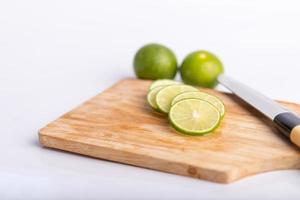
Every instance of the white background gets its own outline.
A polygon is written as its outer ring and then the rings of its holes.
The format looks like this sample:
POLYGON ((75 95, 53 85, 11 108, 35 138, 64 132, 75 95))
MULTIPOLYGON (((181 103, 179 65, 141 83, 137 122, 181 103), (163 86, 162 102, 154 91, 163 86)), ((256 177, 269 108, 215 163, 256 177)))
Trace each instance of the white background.
POLYGON ((38 143, 37 130, 83 101, 98 93, 120 79, 126 77, 133 77, 132 62, 133 55, 138 48, 146 43, 157 42, 167 45, 175 52, 180 63, 187 53, 200 49, 210 50, 219 56, 223 62, 227 73, 274 98, 300 102, 299 79, 300 68, 299 64, 300 48, 300 1, 251 0, 247 1, 233 0, 156 1, 120 0, 96 0, 92 1, 62 0, 42 1, 2 0, 0 4, 0 161, 0 199, 161 199, 287 199, 300 199, 300 170, 273 172, 250 177, 229 185, 222 185, 208 182, 85 157, 73 154, 41 148, 38 143))

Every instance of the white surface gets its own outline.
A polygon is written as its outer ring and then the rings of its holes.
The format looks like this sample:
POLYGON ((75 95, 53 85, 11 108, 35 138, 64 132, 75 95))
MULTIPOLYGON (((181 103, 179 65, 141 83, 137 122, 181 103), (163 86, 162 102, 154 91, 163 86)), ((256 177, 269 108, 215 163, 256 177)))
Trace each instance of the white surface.
POLYGON ((227 73, 274 98, 300 102, 299 84, 300 26, 299 27, 300 6, 297 1, 252 0, 246 1, 199 1, 153 1, 114 0, 106 1, 96 0, 92 1, 56 0, 50 1, 16 0, 0 2, 0 146, 0 199, 142 199, 282 199, 300 199, 300 170, 274 172, 254 176, 229 185, 223 185, 94 159, 68 153, 42 148, 38 145, 37 130, 83 101, 96 94, 123 77, 133 77, 132 58, 138 47, 149 42, 159 42, 167 45, 175 51, 180 61, 189 52, 199 49, 211 50, 224 61, 227 73))

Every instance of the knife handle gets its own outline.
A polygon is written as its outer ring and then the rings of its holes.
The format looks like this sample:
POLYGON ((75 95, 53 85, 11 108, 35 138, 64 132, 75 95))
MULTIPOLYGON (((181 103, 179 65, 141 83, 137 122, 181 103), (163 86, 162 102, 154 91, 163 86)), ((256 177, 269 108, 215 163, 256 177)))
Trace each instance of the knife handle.
POLYGON ((288 137, 293 143, 299 147, 300 147, 300 118, 296 115, 290 112, 284 112, 286 113, 281 113, 276 116, 273 121, 275 121, 274 122, 282 133, 288 137))
POLYGON ((291 133, 290 136, 291 141, 299 147, 300 147, 300 125, 296 126, 294 129, 293 128, 291 133))

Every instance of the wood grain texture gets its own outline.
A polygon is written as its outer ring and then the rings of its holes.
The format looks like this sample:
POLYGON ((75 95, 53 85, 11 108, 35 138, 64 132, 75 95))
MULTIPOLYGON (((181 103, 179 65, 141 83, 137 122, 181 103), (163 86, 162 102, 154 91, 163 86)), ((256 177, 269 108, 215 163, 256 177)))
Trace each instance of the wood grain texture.
MULTIPOLYGON (((146 95, 151 82, 133 79, 124 79, 102 93, 94 97, 43 128, 39 132, 39 139, 41 144, 47 147, 59 149, 94 157, 167 172, 182 175, 223 183, 229 183, 244 177, 262 172, 285 169, 300 169, 300 150, 293 145, 290 141, 276 131, 272 123, 259 113, 231 94, 216 91, 207 89, 203 90, 219 97, 225 102, 226 114, 220 127, 211 134, 204 136, 187 136, 176 132, 169 124, 166 117, 155 112, 146 104, 146 95)), ((300 106, 293 103, 279 102, 283 105, 300 114, 300 106)))

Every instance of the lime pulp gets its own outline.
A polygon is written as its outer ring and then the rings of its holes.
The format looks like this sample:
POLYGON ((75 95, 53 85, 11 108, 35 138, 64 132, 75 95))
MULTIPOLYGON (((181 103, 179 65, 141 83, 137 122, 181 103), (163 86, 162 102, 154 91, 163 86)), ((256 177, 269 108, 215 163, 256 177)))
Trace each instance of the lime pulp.
POLYGON ((198 91, 198 89, 194 87, 186 85, 180 84, 178 85, 173 85, 167 86, 162 89, 157 93, 156 98, 156 102, 160 111, 164 113, 168 113, 171 107, 171 104, 174 97, 181 93, 191 91, 198 91))
POLYGON ((225 112, 225 107, 223 103, 219 98, 214 96, 207 93, 202 92, 198 91, 194 91, 196 92, 185 92, 178 95, 173 99, 172 104, 173 105, 174 105, 178 102, 184 99, 188 99, 193 98, 207 101, 217 108, 218 112, 219 111, 221 118, 224 116, 225 112))
POLYGON ((213 105, 206 101, 198 99, 185 99, 176 103, 170 110, 169 115, 169 119, 173 127, 178 131, 185 134, 194 135, 203 135, 212 131, 217 128, 221 120, 219 112, 213 105))
POLYGON ((178 82, 173 80, 167 79, 160 79, 155 81, 150 85, 149 91, 150 90, 151 90, 159 86, 168 85, 181 84, 178 82))

